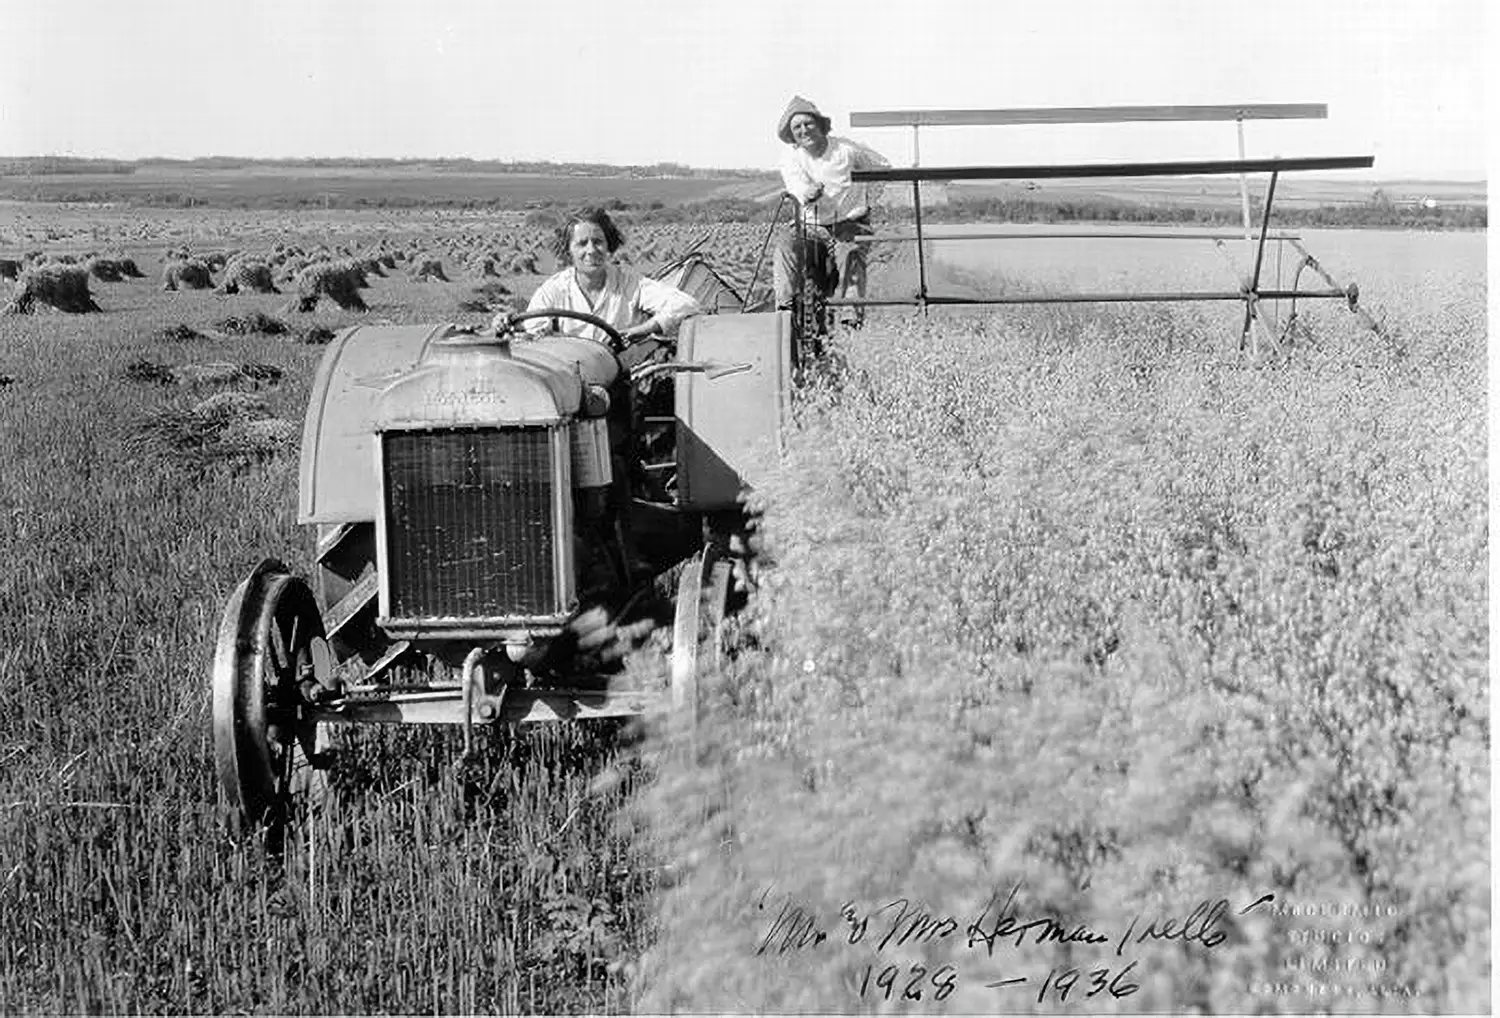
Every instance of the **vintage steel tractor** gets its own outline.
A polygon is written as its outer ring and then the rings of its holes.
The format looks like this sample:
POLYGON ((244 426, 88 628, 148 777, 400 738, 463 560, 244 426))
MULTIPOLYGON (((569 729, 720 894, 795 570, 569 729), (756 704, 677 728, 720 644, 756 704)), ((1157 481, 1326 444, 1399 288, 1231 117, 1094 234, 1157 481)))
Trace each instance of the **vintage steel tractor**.
POLYGON ((672 349, 644 360, 601 320, 569 311, 548 310, 514 316, 499 330, 453 325, 352 327, 332 340, 317 372, 304 425, 298 522, 316 527, 315 577, 303 578, 275 559, 263 560, 234 591, 224 610, 212 671, 214 741, 218 773, 229 801, 249 822, 283 814, 296 785, 330 763, 326 737, 335 725, 386 723, 459 725, 472 749, 474 730, 503 723, 626 716, 666 710, 689 727, 696 717, 698 681, 715 665, 723 619, 734 609, 732 578, 745 522, 742 494, 776 462, 790 384, 792 320, 786 313, 707 314, 686 320, 672 349), (623 684, 618 662, 634 635, 671 632, 668 673, 652 689, 623 684), (559 333, 560 318, 578 319, 597 328, 608 343, 559 333), (553 320, 549 332, 536 337, 520 326, 537 318, 553 320))

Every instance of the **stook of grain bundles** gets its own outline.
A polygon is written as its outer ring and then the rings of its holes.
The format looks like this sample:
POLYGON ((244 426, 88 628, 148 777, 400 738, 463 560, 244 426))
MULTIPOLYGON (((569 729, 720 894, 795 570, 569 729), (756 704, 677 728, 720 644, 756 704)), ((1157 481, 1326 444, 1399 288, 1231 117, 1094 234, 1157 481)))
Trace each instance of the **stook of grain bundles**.
POLYGON ((470 274, 482 279, 498 278, 500 274, 495 258, 491 255, 485 254, 476 257, 469 262, 468 267, 470 274))
POLYGON ((89 274, 86 268, 49 262, 26 268, 20 275, 11 301, 0 309, 0 314, 23 314, 35 312, 40 304, 68 313, 84 313, 102 311, 89 292, 89 274))
POLYGON ((201 467, 217 461, 245 461, 264 460, 282 450, 295 448, 301 430, 293 423, 273 417, 264 398, 241 391, 228 391, 205 399, 189 408, 162 407, 150 412, 127 439, 128 446, 142 451, 153 450, 184 463, 201 467))
POLYGON ((348 311, 367 311, 368 307, 359 293, 359 289, 369 285, 362 267, 357 261, 347 260, 317 262, 303 268, 296 277, 297 299, 288 305, 288 310, 304 313, 313 311, 321 297, 326 296, 342 309, 348 311))
POLYGON ((434 279, 445 282, 450 281, 444 270, 440 258, 425 256, 418 260, 410 275, 413 280, 423 280, 434 279))
POLYGON ((146 274, 140 269, 132 257, 124 255, 114 255, 113 260, 122 277, 134 279, 145 278, 146 274))
POLYGON ((93 277, 103 282, 119 282, 126 279, 141 278, 145 276, 130 257, 106 255, 94 255, 83 263, 93 277))
POLYGON ((225 295, 237 294, 241 292, 274 294, 282 292, 274 285, 272 269, 266 262, 250 259, 237 259, 227 264, 224 278, 215 291, 216 294, 225 295))
POLYGON ((185 259, 168 261, 163 267, 163 290, 174 291, 180 289, 206 289, 212 286, 211 271, 207 263, 198 258, 185 259))

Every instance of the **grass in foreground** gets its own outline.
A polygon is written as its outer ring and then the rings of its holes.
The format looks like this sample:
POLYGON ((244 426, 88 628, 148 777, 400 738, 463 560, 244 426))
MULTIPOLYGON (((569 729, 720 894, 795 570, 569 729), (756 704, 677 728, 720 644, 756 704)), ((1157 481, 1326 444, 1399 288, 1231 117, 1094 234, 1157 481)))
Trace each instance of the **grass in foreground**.
MULTIPOLYGON (((5 1013, 304 1013, 621 1011, 628 1006, 628 966, 649 938, 648 894, 655 872, 616 824, 617 806, 642 776, 633 769, 611 790, 591 794, 589 785, 615 757, 620 740, 606 727, 567 726, 492 740, 475 766, 455 772, 457 742, 448 732, 413 731, 363 737, 337 780, 344 793, 336 810, 299 820, 282 861, 269 863, 257 842, 230 837, 213 769, 208 712, 208 675, 220 611, 230 591, 261 556, 277 556, 306 571, 311 537, 295 524, 296 448, 250 459, 187 463, 128 441, 140 421, 211 392, 128 380, 131 362, 205 356, 160 333, 183 318, 199 327, 257 300, 162 294, 144 283, 107 288, 106 306, 144 305, 81 319, 52 315, 0 324, 2 365, 17 380, 0 392, 0 557, 0 850, 0 999, 5 1013)), ((318 348, 277 337, 205 339, 213 357, 278 365, 286 377, 257 395, 277 417, 300 421, 318 348)))
POLYGON ((641 1006, 648 1010, 846 1011, 860 1009, 1167 1011, 1482 1010, 1489 998, 1489 817, 1484 329, 1453 330, 1471 317, 1471 295, 1412 308, 1384 345, 1332 312, 1282 364, 1256 368, 1227 353, 1207 319, 1175 312, 1054 310, 966 318, 884 319, 849 340, 844 383, 803 408, 785 476, 767 494, 772 555, 754 646, 735 661, 692 766, 669 764, 638 805, 674 855, 694 862, 661 900, 661 937, 643 967, 641 1006), (1223 898, 1231 909, 1209 924, 1206 910, 1223 898), (1080 942, 1079 927, 1110 938, 1103 945, 1080 942))

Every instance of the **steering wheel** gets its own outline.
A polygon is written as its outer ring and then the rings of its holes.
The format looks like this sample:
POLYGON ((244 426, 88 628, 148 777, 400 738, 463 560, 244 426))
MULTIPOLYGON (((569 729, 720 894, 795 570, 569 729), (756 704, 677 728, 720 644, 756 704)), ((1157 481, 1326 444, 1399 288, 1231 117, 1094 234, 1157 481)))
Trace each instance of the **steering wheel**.
POLYGON ((523 322, 540 318, 567 318, 583 322, 596 328, 605 333, 609 341, 608 345, 611 351, 618 355, 629 345, 620 332, 603 320, 592 314, 564 309, 539 309, 512 314, 506 321, 505 331, 510 331, 523 322))

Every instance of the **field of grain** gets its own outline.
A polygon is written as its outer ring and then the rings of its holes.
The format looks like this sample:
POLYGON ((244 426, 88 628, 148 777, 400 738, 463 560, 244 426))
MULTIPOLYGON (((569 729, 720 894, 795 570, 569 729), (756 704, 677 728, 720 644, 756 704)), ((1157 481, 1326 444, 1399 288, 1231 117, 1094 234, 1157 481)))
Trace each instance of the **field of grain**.
MULTIPOLYGON (((1487 1011, 1490 981, 1485 280, 1481 237, 1361 233, 1307 240, 1331 270, 1354 274, 1388 330, 1381 340, 1336 305, 1308 309, 1309 330, 1276 360, 1252 365, 1237 356, 1237 308, 1048 307, 881 317, 841 346, 849 368, 841 383, 803 404, 784 473, 765 494, 773 570, 758 605, 758 647, 738 658, 693 766, 665 768, 642 796, 663 840, 695 865, 663 899, 660 934, 643 971, 648 1010, 1052 1012, 1487 1011)), ((1148 288, 1192 275, 1192 264, 1146 266, 1132 255, 1062 280, 1064 262, 1007 261, 999 286, 1083 282, 1096 270, 1148 288)), ((936 282, 949 286, 995 271, 997 254, 937 261, 936 282)))
MULTIPOLYGON (((1489 969, 1485 362, 1482 237, 1364 233, 1308 239, 1332 271, 1352 274, 1391 328, 1378 341, 1335 306, 1308 310, 1309 330, 1274 364, 1239 359, 1234 309, 1058 308, 875 314, 840 344, 849 372, 801 404, 784 473, 766 492, 764 583, 692 761, 636 728, 566 726, 496 736, 462 769, 452 733, 395 732, 359 739, 337 776, 336 803, 302 819, 279 858, 229 833, 212 769, 206 683, 219 612, 233 585, 265 554, 308 568, 312 538, 295 525, 296 442, 193 456, 149 427, 231 385, 260 400, 260 418, 299 422, 323 332, 357 321, 483 321, 550 271, 543 226, 513 215, 30 210, 0 229, 0 257, 133 255, 147 278, 90 284, 101 313, 0 316, 0 557, 0 995, 6 1012, 403 1012, 895 1009, 908 991, 934 1010, 1474 1010, 1487 1006, 1489 969), (369 311, 287 312, 288 295, 160 289, 167 251, 202 257, 258 254, 282 276, 299 258, 390 256, 363 294, 369 311), (996 935, 994 918, 1012 887, 1015 916, 1118 934, 1223 898, 1248 914, 1121 950, 996 935), (233 383, 171 384, 173 369, 222 362, 244 369, 233 383), (439 259, 449 281, 411 278, 425 258, 439 259), (245 334, 231 320, 288 327, 245 334)), ((1194 258, 1153 266, 1093 244, 1103 267, 935 255, 935 280, 953 284, 1096 284, 1095 272, 1150 286, 1193 286, 1194 258)), ((704 237, 701 229, 632 230, 626 254, 645 269, 704 237)), ((704 246, 737 279, 759 251, 758 227, 715 229, 704 246)), ((895 260, 881 286, 898 293, 908 261, 895 260)))
MULTIPOLYGON (((1023 182, 966 182, 950 185, 949 192, 952 198, 1026 195, 1078 200, 1115 200, 1169 205, 1175 207, 1240 209, 1241 197, 1239 179, 1227 176, 1186 178, 1111 178, 1059 179, 1023 182)), ((1277 186, 1277 209, 1369 202, 1378 196, 1395 203, 1416 203, 1430 200, 1446 205, 1485 205, 1488 192, 1484 181, 1464 182, 1410 180, 1364 180, 1341 172, 1327 176, 1294 174, 1279 179, 1277 186)), ((1263 194, 1267 181, 1253 178, 1247 188, 1254 199, 1263 194)))

